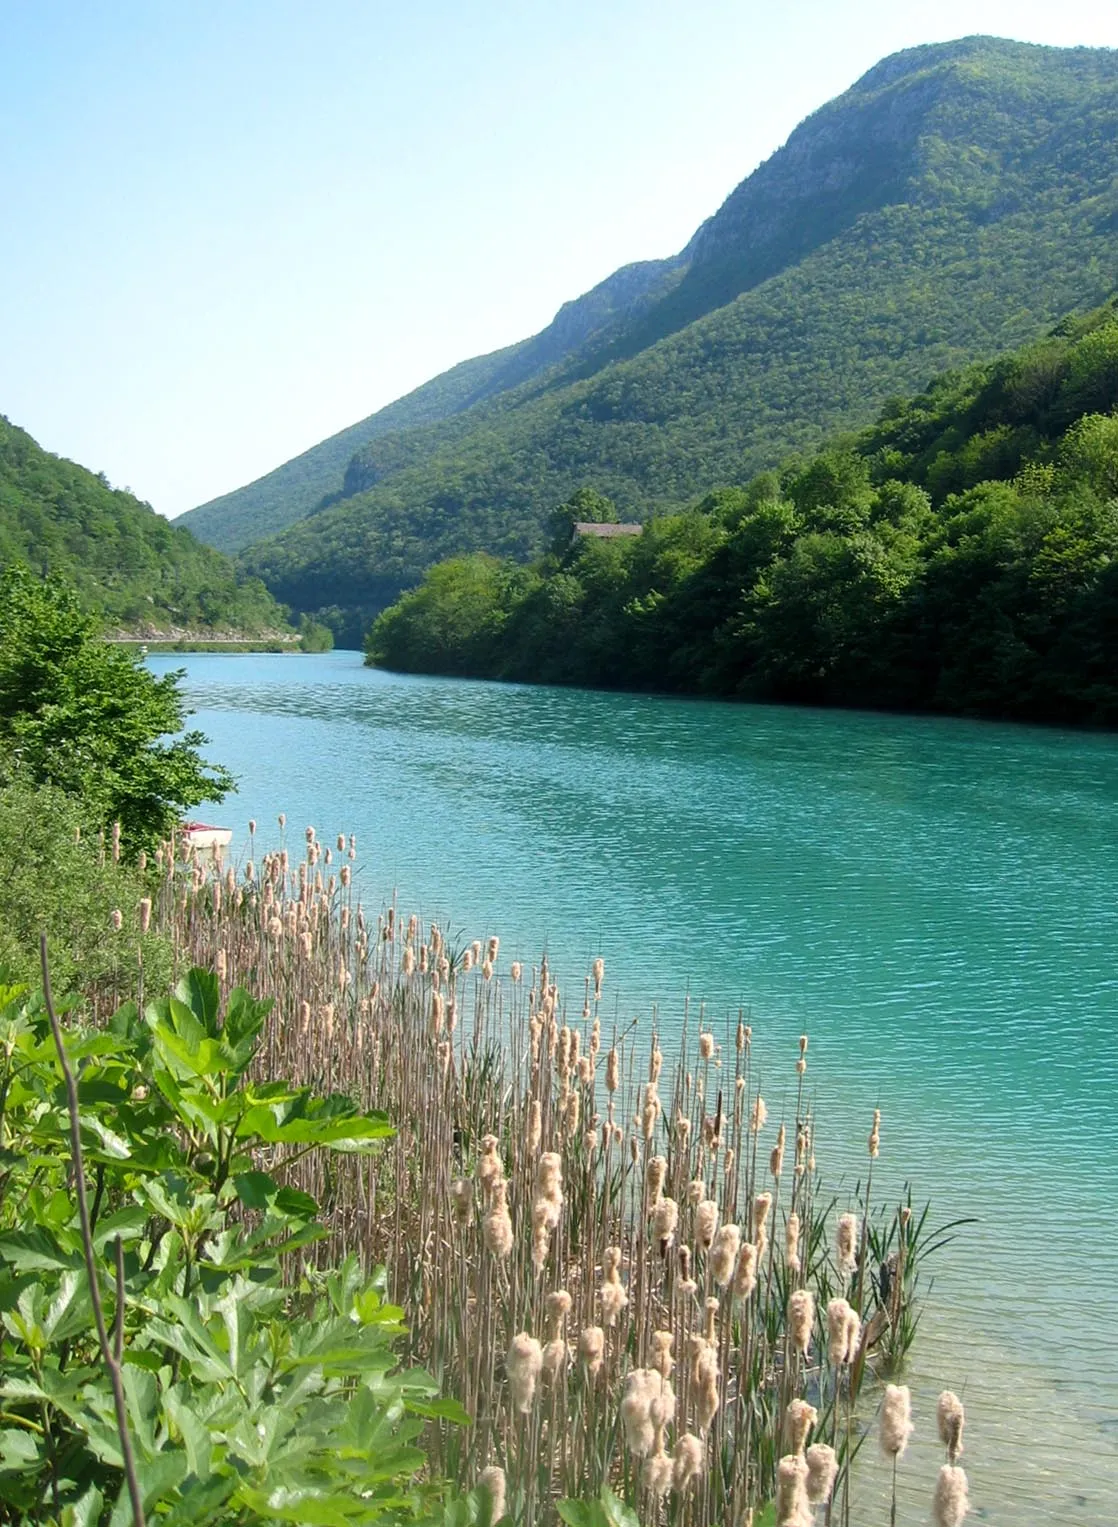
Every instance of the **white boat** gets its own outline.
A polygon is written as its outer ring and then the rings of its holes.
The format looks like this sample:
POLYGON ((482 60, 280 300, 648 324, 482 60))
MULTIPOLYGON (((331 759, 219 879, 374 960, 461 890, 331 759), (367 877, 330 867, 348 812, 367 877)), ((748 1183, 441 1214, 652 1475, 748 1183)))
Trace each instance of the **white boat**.
POLYGON ((192 821, 181 824, 180 830, 182 842, 190 848, 211 853, 215 858, 230 844, 232 837, 232 829, 192 821))

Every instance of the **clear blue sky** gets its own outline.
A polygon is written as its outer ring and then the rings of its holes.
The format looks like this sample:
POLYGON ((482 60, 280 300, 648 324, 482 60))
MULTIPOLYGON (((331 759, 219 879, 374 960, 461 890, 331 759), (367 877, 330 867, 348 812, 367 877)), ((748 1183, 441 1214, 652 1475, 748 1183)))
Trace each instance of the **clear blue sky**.
POLYGON ((51 449, 100 470, 171 515, 250 480, 455 363, 538 331, 560 306, 626 262, 675 252, 749 171, 780 144, 802 118, 896 48, 980 32, 1055 44, 1118 45, 1118 5, 1071 0, 956 0, 898 5, 895 0, 688 0, 408 0, 0 0, 0 216, 0 410, 51 449))

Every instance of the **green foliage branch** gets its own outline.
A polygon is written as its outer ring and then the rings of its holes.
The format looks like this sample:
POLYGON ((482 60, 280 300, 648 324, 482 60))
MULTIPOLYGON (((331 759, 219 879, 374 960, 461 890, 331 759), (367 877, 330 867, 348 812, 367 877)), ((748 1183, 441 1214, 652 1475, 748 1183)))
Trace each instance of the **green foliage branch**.
POLYGON ((248 1078, 269 1006, 235 989, 222 1007, 216 977, 198 968, 143 1014, 126 1005, 102 1032, 55 1021, 73 1088, 68 1099, 44 999, 17 985, 0 991, 0 1522, 53 1522, 65 1527, 122 1527, 142 1512, 174 1527, 288 1522, 356 1524, 478 1520, 478 1503, 448 1503, 437 1481, 421 1482, 420 1433, 429 1419, 465 1420, 425 1372, 400 1369, 394 1347, 404 1331, 401 1311, 385 1302, 383 1276, 365 1277, 354 1260, 286 1285, 295 1252, 324 1234, 312 1198, 283 1184, 281 1162, 309 1151, 370 1152, 393 1133, 384 1115, 360 1112, 348 1098, 248 1078), (122 1431, 134 1452, 138 1508, 128 1492, 122 1431), (94 1287, 104 1307, 102 1342, 91 1328, 94 1287), (74 1209, 73 1169, 88 1197, 84 1215, 74 1209), (113 1401, 115 1362, 123 1416, 113 1401), (69 1145, 71 1101, 76 1135, 69 1145))

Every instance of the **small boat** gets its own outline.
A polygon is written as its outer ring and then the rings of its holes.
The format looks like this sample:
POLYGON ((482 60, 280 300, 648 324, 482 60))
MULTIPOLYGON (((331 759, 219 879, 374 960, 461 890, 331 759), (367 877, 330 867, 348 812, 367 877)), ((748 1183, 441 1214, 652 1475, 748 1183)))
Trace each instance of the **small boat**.
POLYGON ((200 851, 207 851, 216 857, 230 844, 232 837, 232 829, 192 821, 182 823, 180 829, 182 841, 185 845, 200 851))

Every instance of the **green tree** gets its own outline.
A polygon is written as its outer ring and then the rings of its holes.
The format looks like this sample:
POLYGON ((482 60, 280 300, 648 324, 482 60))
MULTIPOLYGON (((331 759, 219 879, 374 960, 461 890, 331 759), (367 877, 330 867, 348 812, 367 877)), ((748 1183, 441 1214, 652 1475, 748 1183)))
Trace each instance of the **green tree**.
POLYGON ((101 640, 95 619, 82 611, 72 588, 55 579, 37 580, 26 567, 12 563, 0 573, 0 738, 9 763, 32 783, 53 785, 83 802, 87 817, 103 825, 119 820, 126 846, 133 852, 167 834, 183 811, 207 800, 221 800, 235 783, 227 769, 206 764, 198 751, 207 739, 195 730, 179 736, 186 712, 175 673, 155 678, 134 653, 101 640))

